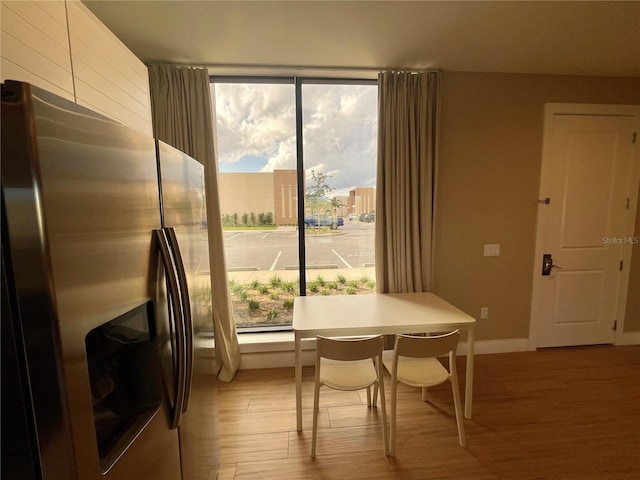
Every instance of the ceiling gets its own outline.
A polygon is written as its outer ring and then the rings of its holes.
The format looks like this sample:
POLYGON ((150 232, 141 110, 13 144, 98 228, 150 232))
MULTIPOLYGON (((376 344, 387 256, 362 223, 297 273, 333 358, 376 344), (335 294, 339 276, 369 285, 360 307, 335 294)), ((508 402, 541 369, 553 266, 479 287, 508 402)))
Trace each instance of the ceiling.
POLYGON ((274 73, 291 70, 375 71, 381 69, 436 69, 461 71, 640 77, 640 2, 563 2, 541 1, 526 2, 390 1, 130 1, 84 0, 89 9, 143 61, 211 66, 223 73, 246 73, 247 67, 256 72, 274 73))

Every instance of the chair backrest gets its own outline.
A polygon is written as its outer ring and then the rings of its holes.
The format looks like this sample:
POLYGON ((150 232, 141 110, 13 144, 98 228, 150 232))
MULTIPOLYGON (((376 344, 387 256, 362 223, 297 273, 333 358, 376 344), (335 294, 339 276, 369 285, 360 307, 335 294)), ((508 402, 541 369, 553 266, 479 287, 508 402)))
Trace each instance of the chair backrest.
POLYGON ((434 357, 454 352, 457 348, 460 334, 458 330, 446 334, 434 336, 417 336, 400 334, 396 336, 395 353, 398 356, 417 358, 423 358, 434 357))
POLYGON ((316 349, 318 358, 326 358, 334 360, 347 361, 353 361, 376 357, 382 355, 383 345, 383 338, 381 334, 373 337, 357 338, 331 338, 320 336, 316 336, 316 349))

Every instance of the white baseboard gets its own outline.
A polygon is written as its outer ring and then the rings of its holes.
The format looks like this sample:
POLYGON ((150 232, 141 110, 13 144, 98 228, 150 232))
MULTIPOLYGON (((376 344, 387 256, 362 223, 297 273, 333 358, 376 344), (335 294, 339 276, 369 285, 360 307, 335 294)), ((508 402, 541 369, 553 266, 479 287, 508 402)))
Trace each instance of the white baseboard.
MULTIPOLYGON (((529 340, 526 338, 515 338, 513 339, 490 340, 478 341, 475 342, 475 354, 487 354, 506 353, 528 351, 529 349, 529 340)), ((467 348, 467 343, 465 342, 459 344, 458 353, 466 356, 467 348)))
MULTIPOLYGON (((294 349, 293 334, 289 332, 285 332, 278 334, 257 334, 249 336, 240 335, 240 346, 241 356, 240 369, 252 369, 294 367, 294 349)), ((529 342, 526 338, 479 341, 475 341, 475 354, 484 354, 528 351, 529 342)), ((315 355, 314 340, 305 340, 303 344, 302 361, 304 366, 315 365, 315 355)), ((459 343, 458 355, 467 355, 467 342, 459 343)))
MULTIPOLYGON (((241 354, 241 359, 239 369, 243 370, 256 369, 290 367, 294 367, 294 351, 275 351, 273 352, 261 352, 245 353, 241 354)), ((310 351, 303 351, 302 360, 303 366, 311 366, 315 364, 315 350, 310 351)))
POLYGON ((614 344, 617 346, 636 345, 640 345, 640 331, 638 332, 625 332, 619 335, 617 335, 614 344))
MULTIPOLYGON (((292 332, 280 332, 276 333, 239 334, 241 356, 240 369, 284 368, 283 367, 294 367, 294 344, 292 332)), ((510 339, 475 341, 475 355, 500 353, 521 352, 530 350, 528 338, 516 338, 510 339)), ((315 362, 315 351, 314 340, 303 340, 302 362, 304 366, 312 366, 315 362)), ((615 345, 621 346, 628 345, 640 345, 640 332, 626 332, 616 337, 615 345)), ((467 342, 462 342, 459 346, 458 351, 459 355, 467 355, 467 342)), ((213 357, 213 347, 210 352, 207 356, 213 357)), ((214 363, 210 361, 207 365, 214 363)))

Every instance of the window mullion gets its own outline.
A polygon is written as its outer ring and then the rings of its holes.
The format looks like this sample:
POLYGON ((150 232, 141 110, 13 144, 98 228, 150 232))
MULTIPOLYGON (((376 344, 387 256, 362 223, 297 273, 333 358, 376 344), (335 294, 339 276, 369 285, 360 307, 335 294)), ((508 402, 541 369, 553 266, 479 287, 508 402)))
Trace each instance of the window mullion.
POLYGON ((299 292, 300 296, 306 296, 306 259, 305 236, 304 222, 305 180, 303 152, 303 121, 302 98, 302 83, 299 77, 295 77, 296 125, 297 176, 297 194, 298 226, 299 281, 299 292))

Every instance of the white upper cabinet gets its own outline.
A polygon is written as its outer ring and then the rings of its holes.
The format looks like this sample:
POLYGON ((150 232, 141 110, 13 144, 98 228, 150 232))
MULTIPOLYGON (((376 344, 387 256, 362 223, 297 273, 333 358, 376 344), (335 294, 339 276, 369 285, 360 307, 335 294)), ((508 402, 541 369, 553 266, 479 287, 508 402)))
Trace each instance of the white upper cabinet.
POLYGON ((1 58, 0 71, 2 82, 7 79, 25 81, 94 110, 149 135, 152 131, 148 74, 147 67, 108 29, 78 0, 55 1, 1 1, 1 58))
POLYGON ((66 16, 65 1, 2 1, 0 5, 1 27, 0 70, 2 81, 9 79, 27 82, 73 101, 74 97, 73 80, 66 16))
POLYGON ((81 2, 68 0, 67 5, 69 32, 75 86, 76 102, 104 114, 145 133, 152 135, 148 72, 147 67, 105 26, 81 2))

